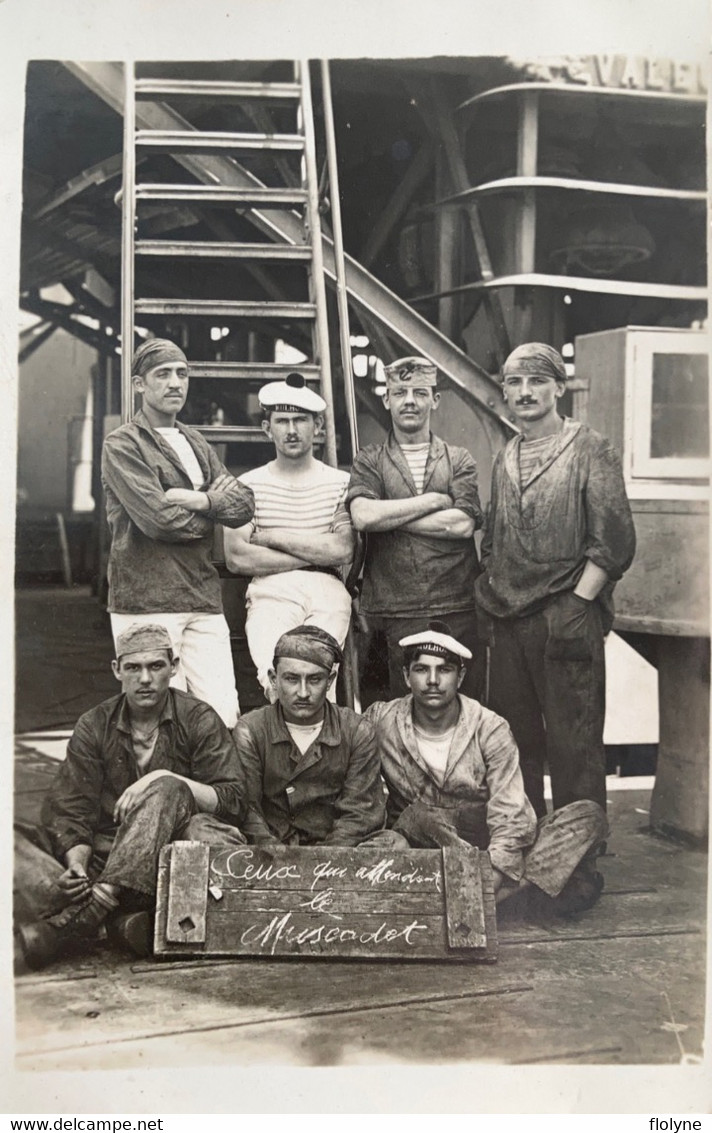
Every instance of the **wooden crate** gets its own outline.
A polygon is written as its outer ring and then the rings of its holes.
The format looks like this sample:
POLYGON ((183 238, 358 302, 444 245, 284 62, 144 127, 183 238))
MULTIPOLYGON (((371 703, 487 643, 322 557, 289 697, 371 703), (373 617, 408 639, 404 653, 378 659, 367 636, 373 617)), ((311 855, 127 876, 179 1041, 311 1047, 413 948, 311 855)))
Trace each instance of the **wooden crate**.
POLYGON ((158 957, 217 956, 286 957, 495 961, 497 952, 496 919, 491 865, 488 854, 472 848, 386 852, 378 848, 214 846, 198 842, 175 842, 162 849, 159 869, 154 951, 158 957))

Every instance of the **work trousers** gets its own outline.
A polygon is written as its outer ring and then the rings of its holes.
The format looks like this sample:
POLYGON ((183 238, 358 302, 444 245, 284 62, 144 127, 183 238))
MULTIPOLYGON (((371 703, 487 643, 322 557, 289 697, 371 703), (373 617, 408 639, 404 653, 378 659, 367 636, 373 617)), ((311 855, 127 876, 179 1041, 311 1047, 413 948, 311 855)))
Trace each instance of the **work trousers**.
POLYGON ((543 779, 545 760, 550 774, 554 810, 580 800, 591 800, 606 808, 606 763, 603 736, 605 709, 605 676, 604 639, 598 603, 585 601, 567 591, 535 615, 513 619, 491 619, 489 692, 488 706, 508 721, 517 744, 525 790, 539 819, 546 814, 543 779))
MULTIPOLYGON (((314 625, 330 633, 343 648, 348 630, 351 613, 351 599, 342 582, 334 576, 320 571, 295 570, 253 579, 246 592, 246 634, 250 653, 257 672, 258 680, 270 700, 271 685, 268 673, 272 669, 275 645, 283 633, 302 625, 314 625)), ((329 692, 329 699, 335 702, 335 681, 329 692)))
MULTIPOLYGON (((98 839, 87 873, 91 881, 105 882, 121 888, 122 907, 151 906, 156 892, 159 855, 164 845, 177 840, 200 841, 218 845, 242 845, 247 841, 241 831, 210 814, 196 812, 194 799, 189 787, 178 779, 164 775, 153 781, 119 827, 113 840, 104 836, 98 839)), ((44 829, 19 826, 15 832, 16 870, 16 917, 20 920, 52 910, 52 895, 57 895, 53 885, 65 868, 53 856, 50 841, 44 829)))
MULTIPOLYGON (((582 801, 570 804, 542 818, 538 825, 536 840, 524 853, 523 880, 529 881, 551 897, 557 897, 584 858, 595 850, 608 835, 608 825, 604 811, 594 802, 582 801)), ((381 831, 366 841, 369 846, 380 845, 392 850, 415 848, 438 848, 464 842, 483 850, 488 848, 490 839, 486 819, 486 803, 463 804, 449 808, 437 807, 417 801, 404 809, 391 830, 381 831)))
POLYGON ((114 639, 133 624, 158 624, 165 627, 170 636, 174 652, 180 659, 180 664, 171 685, 196 697, 212 706, 229 729, 234 728, 239 714, 239 707, 228 625, 222 614, 189 613, 168 613, 134 614, 112 613, 110 617, 114 639))
POLYGON ((447 623, 454 638, 472 652, 472 660, 466 662, 466 673, 460 691, 463 695, 481 701, 483 696, 486 661, 485 648, 478 638, 477 629, 477 615, 475 609, 430 615, 426 612, 419 616, 389 617, 368 615, 361 619, 367 625, 362 646, 364 661, 376 632, 380 631, 385 636, 388 655, 389 700, 404 696, 408 691, 403 674, 403 652, 398 643, 401 638, 426 630, 429 620, 435 619, 447 623))

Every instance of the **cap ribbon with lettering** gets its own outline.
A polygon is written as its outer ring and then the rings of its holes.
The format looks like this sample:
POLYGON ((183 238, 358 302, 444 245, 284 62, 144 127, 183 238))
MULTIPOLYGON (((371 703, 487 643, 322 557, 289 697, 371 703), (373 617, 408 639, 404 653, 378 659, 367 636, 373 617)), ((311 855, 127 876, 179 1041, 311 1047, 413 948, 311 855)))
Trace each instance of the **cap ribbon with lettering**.
POLYGON ((426 630, 403 638, 398 643, 403 650, 418 647, 418 652, 457 659, 458 663, 472 658, 472 652, 454 638, 447 623, 438 621, 430 621, 426 630))

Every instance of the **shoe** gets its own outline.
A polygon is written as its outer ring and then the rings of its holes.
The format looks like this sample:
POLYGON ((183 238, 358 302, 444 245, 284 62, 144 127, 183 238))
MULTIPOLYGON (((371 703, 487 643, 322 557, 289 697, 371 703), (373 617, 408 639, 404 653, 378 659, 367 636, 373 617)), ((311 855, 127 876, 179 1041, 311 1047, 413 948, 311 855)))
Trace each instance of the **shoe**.
POLYGON ((153 943, 154 917, 151 911, 143 910, 114 916, 107 923, 107 935, 109 944, 126 949, 138 957, 145 958, 153 954, 153 943))
POLYGON ((60 912, 41 920, 21 926, 17 931, 27 966, 36 970, 47 966, 70 944, 79 940, 95 938, 107 915, 106 906, 91 898, 80 903, 74 903, 67 906, 60 912))
POLYGON ((579 872, 575 871, 560 893, 554 900, 557 914, 563 916, 569 916, 589 909, 597 902, 604 887, 604 877, 600 872, 594 871, 579 872))

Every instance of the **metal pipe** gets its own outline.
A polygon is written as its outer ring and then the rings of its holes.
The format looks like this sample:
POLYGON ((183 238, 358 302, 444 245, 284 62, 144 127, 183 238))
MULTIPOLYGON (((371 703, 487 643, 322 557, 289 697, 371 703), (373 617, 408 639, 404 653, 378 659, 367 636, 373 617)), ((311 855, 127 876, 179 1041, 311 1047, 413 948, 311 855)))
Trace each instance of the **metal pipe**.
POLYGON ((121 316, 122 337, 121 344, 121 411, 122 423, 128 422, 133 417, 134 399, 131 368, 134 342, 134 261, 135 187, 135 85, 134 63, 124 61, 124 107, 122 207, 122 261, 121 316))
POLYGON ((321 60, 322 91, 332 223, 332 236, 334 247, 334 259, 341 353, 346 408, 349 425, 352 459, 358 451, 358 433, 350 335, 347 286, 346 281, 336 144, 329 65, 328 60, 321 60))
POLYGON ((312 249, 312 280, 313 296, 316 306, 317 341, 320 355, 316 360, 321 367, 321 391, 326 404, 325 417, 325 452, 326 462, 336 468, 337 462, 333 392, 330 358, 329 335, 321 228, 319 216, 318 177, 312 99, 308 60, 300 60, 299 67, 302 90, 303 125, 305 141, 306 180, 310 234, 312 249))

